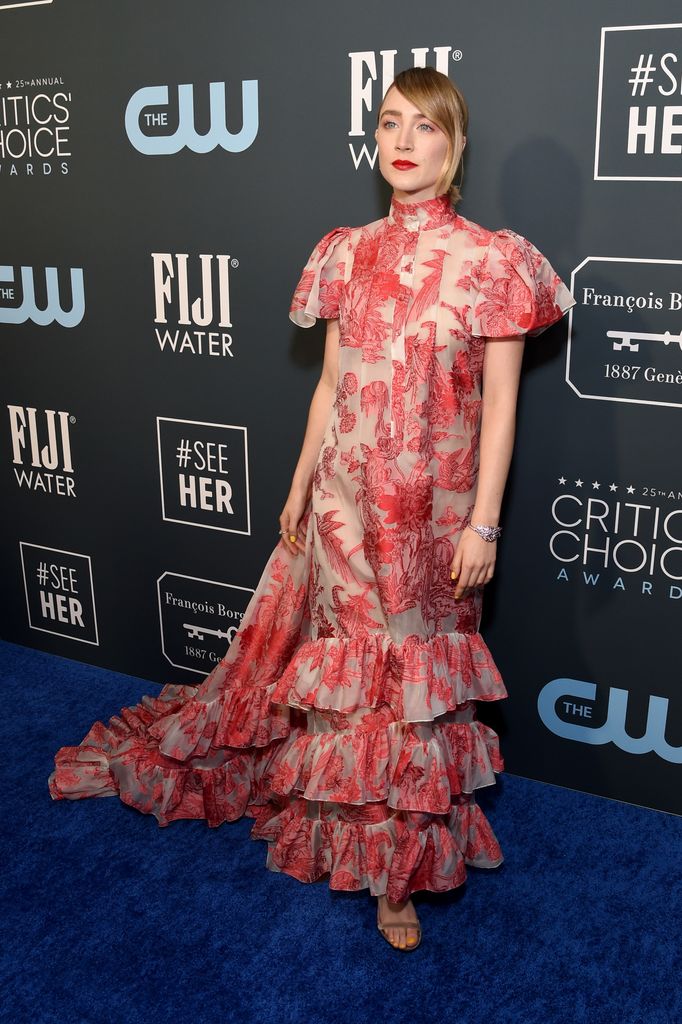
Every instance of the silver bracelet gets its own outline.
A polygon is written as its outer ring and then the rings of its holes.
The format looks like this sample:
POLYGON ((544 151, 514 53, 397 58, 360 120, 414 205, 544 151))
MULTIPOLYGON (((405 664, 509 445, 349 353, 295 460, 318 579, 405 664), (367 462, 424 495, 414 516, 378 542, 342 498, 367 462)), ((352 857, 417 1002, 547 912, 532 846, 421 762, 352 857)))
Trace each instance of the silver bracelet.
POLYGON ((492 542, 498 539, 501 535, 502 529, 498 526, 474 525, 470 523, 467 525, 486 541, 492 542))

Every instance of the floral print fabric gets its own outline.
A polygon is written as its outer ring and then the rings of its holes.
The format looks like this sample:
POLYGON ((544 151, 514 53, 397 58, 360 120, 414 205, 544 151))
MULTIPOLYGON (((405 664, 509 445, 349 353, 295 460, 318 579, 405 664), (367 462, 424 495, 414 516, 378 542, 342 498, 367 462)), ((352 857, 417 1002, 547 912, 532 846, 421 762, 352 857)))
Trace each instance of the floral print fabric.
POLYGON ((497 735, 476 717, 476 702, 503 699, 507 690, 479 631, 482 587, 456 602, 449 572, 457 540, 470 518, 476 494, 483 357, 486 339, 539 333, 562 316, 574 300, 551 266, 530 242, 509 230, 490 232, 455 214, 446 195, 416 203, 392 202, 388 216, 363 227, 334 229, 317 243, 301 275, 291 306, 291 320, 308 328, 319 318, 340 319, 339 382, 314 473, 312 496, 301 525, 306 541, 305 555, 291 556, 281 542, 270 557, 230 650, 199 687, 170 685, 104 724, 97 722, 79 746, 60 748, 48 786, 54 799, 115 795, 163 824, 181 818, 204 818, 212 828, 245 814, 255 818, 251 837, 268 841, 267 867, 307 882, 326 876, 332 889, 368 889, 398 902, 419 888, 443 892, 464 882, 467 865, 492 868, 504 860, 499 844, 474 795, 504 768, 497 735))

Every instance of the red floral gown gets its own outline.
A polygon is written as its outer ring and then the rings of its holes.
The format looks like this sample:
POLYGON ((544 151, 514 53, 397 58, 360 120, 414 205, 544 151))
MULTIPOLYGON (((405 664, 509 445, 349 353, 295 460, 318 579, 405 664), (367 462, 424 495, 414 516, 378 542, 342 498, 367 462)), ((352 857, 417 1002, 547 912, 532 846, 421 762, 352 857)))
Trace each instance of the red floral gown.
POLYGON ((180 818, 204 819, 211 828, 246 815, 255 819, 250 835, 268 842, 266 866, 308 883, 328 875, 333 890, 368 890, 400 902, 416 890, 445 891, 464 883, 467 865, 493 869, 504 859, 498 842, 474 795, 504 769, 497 734, 476 717, 476 702, 504 699, 507 690, 479 631, 482 587, 456 602, 449 572, 458 538, 471 517, 477 487, 482 365, 486 339, 537 333, 561 317, 575 301, 545 258, 527 240, 509 230, 490 232, 456 214, 445 195, 415 203, 392 201, 388 216, 362 227, 334 229, 316 244, 293 296, 290 319, 306 328, 319 317, 340 319, 339 384, 314 472, 312 496, 303 519, 306 554, 290 555, 281 541, 271 555, 235 638, 223 659, 200 685, 170 685, 91 729, 78 746, 59 749, 48 785, 54 800, 115 795, 164 826, 180 818))

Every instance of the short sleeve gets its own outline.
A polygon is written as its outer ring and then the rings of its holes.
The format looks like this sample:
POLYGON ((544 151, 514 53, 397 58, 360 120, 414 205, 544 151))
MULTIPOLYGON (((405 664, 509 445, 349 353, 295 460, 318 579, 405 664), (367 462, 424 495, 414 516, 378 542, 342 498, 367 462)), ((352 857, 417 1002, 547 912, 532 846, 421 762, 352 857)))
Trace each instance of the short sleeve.
POLYGON ((339 227, 328 232, 315 246, 304 268, 294 292, 290 308, 289 317, 297 325, 305 328, 313 326, 317 318, 334 319, 339 317, 340 299, 344 281, 345 261, 347 257, 347 240, 351 229, 347 227, 339 227))
POLYGON ((471 331, 473 336, 494 338, 523 335, 535 336, 560 319, 575 303, 575 299, 548 261, 531 242, 511 230, 504 229, 494 233, 481 265, 477 290, 471 305, 471 331))

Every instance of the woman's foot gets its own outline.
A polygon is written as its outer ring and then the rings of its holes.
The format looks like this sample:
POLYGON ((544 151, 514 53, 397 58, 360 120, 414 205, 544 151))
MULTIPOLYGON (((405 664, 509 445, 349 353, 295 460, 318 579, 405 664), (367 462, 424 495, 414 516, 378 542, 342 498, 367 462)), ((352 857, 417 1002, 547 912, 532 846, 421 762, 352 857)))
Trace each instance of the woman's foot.
POLYGON ((413 949, 418 945, 421 937, 421 931, 415 908, 411 899, 398 903, 390 902, 384 894, 377 897, 378 905, 377 924, 382 933, 395 949, 413 949))

